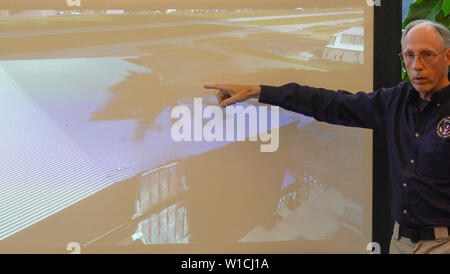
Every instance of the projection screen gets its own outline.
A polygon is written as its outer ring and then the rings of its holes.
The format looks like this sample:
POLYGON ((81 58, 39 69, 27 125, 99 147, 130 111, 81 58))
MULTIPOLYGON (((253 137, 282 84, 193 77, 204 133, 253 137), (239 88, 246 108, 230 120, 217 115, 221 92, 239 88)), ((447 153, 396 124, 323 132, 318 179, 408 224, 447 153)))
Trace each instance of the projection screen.
POLYGON ((323 88, 370 92, 373 86, 373 8, 364 0, 300 0, 264 1, 244 0, 88 1, 6 1, 0 8, 0 253, 69 253, 74 245, 83 253, 363 253, 372 236, 372 130, 330 125, 300 114, 259 104, 256 98, 241 104, 234 117, 223 110, 223 128, 210 131, 225 134, 239 126, 238 122, 227 128, 230 121, 244 117, 245 137, 209 140, 205 133, 213 117, 202 117, 209 106, 217 106, 216 93, 202 88, 204 84, 218 83, 280 85, 294 82, 323 88), (182 133, 193 137, 181 141, 174 138, 174 128, 179 119, 173 115, 176 106, 192 114, 192 129, 184 128, 182 133), (270 153, 261 151, 269 132, 275 147, 270 153), (260 121, 263 115, 269 117, 265 128, 250 118, 253 109, 260 121))

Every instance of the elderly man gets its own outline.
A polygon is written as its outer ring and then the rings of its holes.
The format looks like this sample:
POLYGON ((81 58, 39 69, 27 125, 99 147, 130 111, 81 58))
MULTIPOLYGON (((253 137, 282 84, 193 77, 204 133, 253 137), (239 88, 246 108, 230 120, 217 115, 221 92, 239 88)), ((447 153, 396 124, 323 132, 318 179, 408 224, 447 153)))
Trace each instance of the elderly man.
POLYGON ((383 130, 387 139, 391 168, 391 178, 393 193, 393 199, 391 213, 396 221, 390 247, 390 253, 450 253, 449 229, 450 225, 450 85, 447 74, 450 63, 450 31, 443 26, 435 22, 424 20, 419 20, 409 23, 402 36, 402 51, 400 55, 404 63, 411 82, 403 82, 392 88, 382 88, 371 93, 359 92, 355 94, 340 90, 336 91, 310 87, 292 83, 280 87, 264 86, 220 85, 205 85, 205 88, 218 90, 217 98, 222 107, 252 98, 259 98, 259 102, 275 105, 313 117, 318 120, 334 124, 383 130))

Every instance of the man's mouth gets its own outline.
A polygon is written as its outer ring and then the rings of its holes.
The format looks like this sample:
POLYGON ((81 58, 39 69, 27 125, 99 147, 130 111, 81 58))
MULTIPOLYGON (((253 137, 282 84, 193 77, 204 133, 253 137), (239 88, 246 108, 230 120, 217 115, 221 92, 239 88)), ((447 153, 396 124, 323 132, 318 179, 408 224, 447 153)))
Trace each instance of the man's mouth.
POLYGON ((428 79, 424 77, 414 77, 413 80, 414 82, 419 83, 423 83, 427 81, 428 79))

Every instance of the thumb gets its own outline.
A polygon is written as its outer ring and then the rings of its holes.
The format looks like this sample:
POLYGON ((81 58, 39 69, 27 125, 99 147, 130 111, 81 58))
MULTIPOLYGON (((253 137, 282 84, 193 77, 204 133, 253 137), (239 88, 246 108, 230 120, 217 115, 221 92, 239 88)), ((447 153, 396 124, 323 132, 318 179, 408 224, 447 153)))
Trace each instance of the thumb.
POLYGON ((234 104, 238 101, 236 96, 232 96, 232 97, 226 99, 222 101, 220 105, 224 108, 230 105, 234 104))

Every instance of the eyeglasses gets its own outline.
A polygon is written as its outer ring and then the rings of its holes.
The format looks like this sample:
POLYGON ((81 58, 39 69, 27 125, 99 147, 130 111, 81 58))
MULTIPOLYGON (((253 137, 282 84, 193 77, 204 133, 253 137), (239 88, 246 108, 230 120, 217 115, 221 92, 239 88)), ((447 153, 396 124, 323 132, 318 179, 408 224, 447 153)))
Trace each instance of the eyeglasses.
POLYGON ((408 52, 404 53, 402 52, 398 54, 398 55, 403 63, 404 62, 405 64, 410 63, 414 60, 415 60, 416 56, 418 56, 420 60, 427 63, 431 62, 437 55, 439 55, 448 49, 449 48, 445 48, 445 49, 439 52, 440 53, 427 52, 423 52, 417 55, 413 53, 412 52, 408 52))

